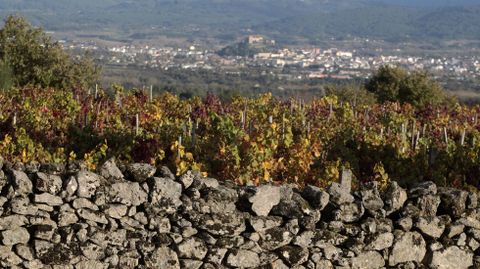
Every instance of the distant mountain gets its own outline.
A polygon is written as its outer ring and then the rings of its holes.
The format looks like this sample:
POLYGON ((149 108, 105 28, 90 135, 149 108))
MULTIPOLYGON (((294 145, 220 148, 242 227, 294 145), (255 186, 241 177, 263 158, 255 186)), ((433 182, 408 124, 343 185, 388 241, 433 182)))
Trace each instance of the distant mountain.
POLYGON ((34 24, 44 26, 47 30, 62 31, 80 31, 85 32, 102 30, 121 35, 126 38, 138 38, 161 34, 199 38, 210 37, 230 40, 252 33, 259 33, 284 41, 290 41, 296 38, 313 41, 331 37, 339 38, 368 37, 395 40, 402 40, 419 38, 428 40, 449 39, 480 39, 480 5, 477 0, 81 0, 0 0, 0 17, 15 13, 27 16, 34 24))
POLYGON ((395 41, 420 39, 425 40, 454 39, 465 39, 480 40, 480 6, 462 7, 447 7, 431 10, 420 9, 412 7, 379 5, 364 8, 345 10, 332 13, 313 13, 300 17, 295 16, 282 19, 254 27, 255 31, 265 34, 269 34, 280 40, 295 37, 303 37, 315 41, 329 37, 342 38, 359 37, 385 39, 395 41))

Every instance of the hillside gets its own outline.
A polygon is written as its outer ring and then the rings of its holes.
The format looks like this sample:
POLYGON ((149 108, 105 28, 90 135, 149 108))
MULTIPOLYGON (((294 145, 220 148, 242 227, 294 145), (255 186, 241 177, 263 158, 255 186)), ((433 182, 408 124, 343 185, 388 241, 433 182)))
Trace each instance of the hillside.
POLYGON ((340 38, 359 37, 384 39, 396 41, 420 39, 424 40, 449 39, 480 39, 480 6, 466 8, 460 7, 446 7, 432 11, 410 7, 390 6, 382 5, 374 7, 345 10, 332 13, 311 13, 302 17, 293 16, 253 27, 259 33, 274 35, 278 40, 294 37, 306 37, 312 41, 331 37, 340 38))
POLYGON ((29 0, 6 0, 0 2, 0 16, 16 13, 23 14, 36 24, 54 31, 80 31, 84 33, 103 31, 111 38, 117 36, 135 38, 161 34, 198 38, 214 37, 229 41, 245 35, 252 31, 262 33, 280 40, 305 39, 312 41, 332 37, 337 38, 362 37, 388 39, 393 41, 420 38, 429 40, 444 39, 480 39, 479 6, 462 7, 466 5, 473 5, 474 1, 466 0, 455 3, 449 0, 439 1, 434 4, 430 0, 420 1, 416 4, 409 0, 399 0, 395 1, 377 0, 309 1, 287 0, 276 1, 266 0, 151 0, 129 1, 119 0, 97 1, 90 0, 79 2, 69 0, 60 2, 48 0, 33 1, 29 0))

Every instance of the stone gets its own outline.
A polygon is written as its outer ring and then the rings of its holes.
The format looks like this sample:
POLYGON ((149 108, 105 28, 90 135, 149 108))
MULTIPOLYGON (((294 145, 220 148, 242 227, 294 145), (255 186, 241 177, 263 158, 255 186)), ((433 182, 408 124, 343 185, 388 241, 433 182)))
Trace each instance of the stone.
POLYGON ((126 205, 120 204, 109 204, 105 210, 104 211, 106 215, 112 218, 116 219, 120 219, 126 215, 128 210, 128 208, 126 205))
POLYGON ((369 241, 366 247, 366 249, 379 251, 390 248, 393 244, 394 239, 394 235, 390 232, 386 232, 386 233, 379 234, 377 235, 373 235, 369 241))
POLYGON ((307 185, 303 190, 302 195, 309 203, 312 207, 319 210, 323 210, 328 204, 330 199, 330 195, 326 192, 317 187, 311 185, 307 185))
POLYGON ((456 246, 451 246, 443 250, 438 251, 434 251, 431 258, 430 265, 431 268, 444 269, 454 268, 459 269, 466 269, 470 268, 473 264, 473 253, 469 252, 470 251, 463 250, 456 246))
POLYGON ((207 247, 203 241, 197 238, 193 237, 190 238, 184 241, 177 246, 178 252, 180 258, 194 259, 201 260, 205 257, 208 251, 207 247))
POLYGON ((281 226, 282 222, 283 221, 281 217, 277 216, 274 216, 258 217, 253 216, 249 218, 249 222, 250 224, 256 232, 261 232, 269 229, 272 228, 281 226))
POLYGON ((0 266, 3 268, 16 268, 13 266, 19 265, 23 260, 13 252, 9 246, 0 246, 0 266))
POLYGON ((80 247, 82 253, 87 259, 92 260, 102 260, 104 257, 105 256, 104 249, 103 249, 99 246, 91 242, 87 242, 81 246, 80 247))
POLYGON ((178 259, 177 255, 174 251, 167 247, 161 247, 159 248, 158 248, 151 254, 148 257, 145 264, 147 268, 156 268, 175 269, 179 269, 180 267, 180 263, 178 259))
POLYGON ((75 176, 78 186, 76 193, 78 197, 89 198, 90 198, 95 194, 96 190, 100 185, 101 183, 99 176, 94 173, 87 171, 79 171, 75 176))
POLYGON ((63 204, 63 201, 61 197, 53 195, 49 193, 43 193, 41 194, 36 194, 34 197, 34 202, 37 203, 46 204, 52 206, 59 206, 63 204))
MULTIPOLYGON (((196 178, 198 178, 198 175, 193 171, 189 170, 184 174, 180 176, 179 180, 181 183, 184 189, 188 189, 193 183, 196 178)), ((163 173, 168 175, 167 176, 163 176, 166 177, 171 178, 172 180, 176 178, 172 174, 169 169, 168 172, 163 173), (169 172, 171 173, 168 173, 169 172)))
POLYGON ((419 233, 415 232, 408 232, 404 233, 402 232, 397 236, 395 238, 395 242, 392 248, 391 252, 389 256, 389 265, 394 266, 398 264, 412 261, 420 263, 423 259, 426 253, 426 244, 424 239, 419 233))
POLYGON ((437 215, 438 206, 439 206, 441 201, 439 196, 429 195, 425 195, 417 198, 417 206, 419 210, 419 216, 428 217, 433 217, 437 215))
POLYGON ((62 180, 60 176, 56 175, 52 175, 46 174, 42 172, 37 172, 36 174, 35 187, 39 192, 46 192, 54 195, 60 192, 62 188, 62 180))
POLYGON ((440 196, 441 202, 439 206, 439 210, 443 213, 448 214, 452 217, 459 217, 465 212, 468 195, 469 194, 465 191, 453 188, 447 188, 443 187, 438 189, 438 193, 440 196))
POLYGON ((396 222, 396 225, 404 231, 410 231, 412 229, 413 225, 413 221, 411 217, 410 217, 407 216, 400 219, 396 222))
POLYGON ((84 198, 78 198, 74 200, 73 201, 72 206, 74 207, 72 208, 79 209, 84 208, 89 209, 94 211, 98 211, 99 209, 99 208, 96 204, 92 202, 88 199, 84 198))
POLYGON ((281 248, 277 251, 283 260, 286 261, 288 265, 292 267, 300 265, 304 263, 308 260, 309 254, 308 248, 304 248, 295 246, 286 246, 281 248))
POLYGON ((130 176, 133 181, 141 183, 154 176, 156 171, 155 167, 149 164, 143 163, 135 163, 131 164, 130 164, 126 167, 127 172, 130 176))
POLYGON ((293 235, 289 231, 282 227, 276 227, 259 233, 261 238, 259 242, 260 247, 265 250, 271 251, 287 245, 293 240, 293 235))
POLYGON ((298 193, 294 192, 290 198, 286 197, 282 197, 280 203, 272 208, 271 215, 281 216, 290 219, 294 218, 299 219, 303 219, 305 215, 311 215, 315 212, 310 206, 308 202, 298 193))
POLYGON ((328 192, 330 196, 330 201, 336 205, 339 206, 345 204, 350 204, 354 202, 354 198, 352 194, 350 193, 350 189, 347 185, 347 187, 335 182, 334 181, 328 189, 328 192))
POLYGON ((12 199, 10 206, 13 213, 23 215, 36 215, 38 211, 38 208, 31 204, 30 203, 29 199, 26 197, 16 197, 12 199))
POLYGON ((153 208, 155 210, 163 211, 167 213, 172 213, 176 212, 177 208, 183 203, 180 199, 182 192, 182 185, 170 179, 166 178, 160 178, 154 177, 151 181, 150 201, 153 208))
POLYGON ((73 212, 65 211, 63 211, 59 213, 58 218, 58 226, 62 227, 69 226, 78 222, 78 218, 76 214, 73 212))
POLYGON ((437 187, 434 182, 430 181, 425 181, 427 182, 421 182, 414 185, 409 191, 409 196, 410 198, 414 198, 429 195, 436 195, 437 193, 437 187))
POLYGON ((256 192, 253 196, 249 198, 249 202, 252 203, 252 211, 258 216, 267 216, 272 208, 276 205, 280 203, 281 193, 279 187, 268 185, 264 185, 256 188, 256 192))
POLYGON ((465 226, 464 224, 457 223, 453 223, 449 225, 446 230, 446 236, 449 238, 451 238, 455 236, 459 235, 464 232, 465 226))
POLYGON ((192 269, 199 269, 203 264, 203 262, 201 261, 190 259, 180 259, 180 264, 181 268, 192 269))
POLYGON ((117 182, 119 183, 112 184, 108 190, 108 195, 110 202, 115 203, 120 203, 129 206, 138 206, 147 202, 148 195, 142 188, 138 182, 117 182))
POLYGON ((25 196, 31 193, 32 193, 33 187, 32 181, 29 178, 24 172, 16 170, 12 170, 11 172, 12 184, 14 188, 15 192, 15 194, 21 196, 25 196))
POLYGON ((12 230, 8 230, 1 232, 2 240, 3 245, 8 246, 12 246, 18 244, 27 244, 30 238, 30 235, 26 228, 18 227, 16 228, 12 230))
POLYGON ((420 217, 415 224, 416 228, 421 231, 421 233, 431 238, 436 239, 440 238, 443 233, 445 228, 445 224, 437 217, 420 217))
POLYGON ((361 203, 347 203, 349 204, 344 204, 340 205, 338 209, 334 211, 334 219, 338 221, 341 221, 347 223, 351 223, 357 221, 363 216, 364 212, 364 208, 361 203))
POLYGON ((74 176, 70 176, 65 182, 64 187, 65 193, 69 196, 73 196, 76 192, 78 188, 78 183, 75 177, 74 176))
POLYGON ((28 245, 22 244, 18 244, 14 246, 15 252, 19 257, 20 257, 25 260, 30 261, 34 260, 35 258, 32 252, 32 250, 28 245))
POLYGON ((236 249, 232 249, 229 253, 226 259, 226 263, 228 266, 242 268, 254 268, 259 266, 260 264, 260 259, 258 254, 252 251, 248 250, 236 249))
POLYGON ((384 203, 382 199, 378 190, 377 182, 370 182, 367 184, 363 185, 361 191, 360 189, 360 194, 362 198, 362 204, 366 211, 371 215, 375 217, 384 215, 383 209, 384 205, 384 203))
POLYGON ((25 225, 28 223, 28 219, 25 216, 21 215, 10 215, 8 216, 0 217, 0 231, 3 230, 14 229, 25 225))
POLYGON ((124 176, 120 169, 117 167, 116 163, 115 158, 111 158, 106 161, 99 167, 98 166, 98 171, 99 175, 107 179, 115 181, 123 180, 124 176))
POLYGON ((385 261, 381 254, 375 251, 370 251, 366 252, 362 252, 357 256, 351 259, 352 269, 362 269, 366 268, 373 269, 381 268, 385 266, 385 261))
POLYGON ((104 215, 100 213, 87 209, 82 209, 84 208, 77 210, 77 213, 79 217, 85 220, 87 220, 103 224, 108 224, 108 221, 104 215))
POLYGON ((80 261, 79 263, 75 264, 75 269, 107 269, 109 265, 102 262, 93 260, 87 260, 85 261, 80 261))

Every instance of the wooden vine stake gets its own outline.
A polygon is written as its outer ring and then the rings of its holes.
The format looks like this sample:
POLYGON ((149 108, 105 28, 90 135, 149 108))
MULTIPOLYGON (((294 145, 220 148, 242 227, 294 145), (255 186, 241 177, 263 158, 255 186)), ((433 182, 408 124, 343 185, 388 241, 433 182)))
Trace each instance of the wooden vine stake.
POLYGON ((96 84, 95 87, 95 99, 97 99, 98 95, 98 84, 96 84))
POLYGON ((12 125, 15 126, 17 122, 17 114, 15 111, 13 118, 12 125))
POLYGON ((135 133, 138 137, 139 133, 139 114, 137 113, 135 117, 135 133))
POLYGON ((150 88, 150 100, 153 101, 153 85, 151 85, 150 88))
POLYGON ((444 135, 444 137, 446 145, 447 151, 448 149, 448 137, 447 128, 445 127, 443 127, 444 135))
POLYGON ((180 157, 180 149, 182 145, 182 137, 181 134, 178 138, 178 142, 177 153, 178 157, 180 157))
POLYGON ((465 141, 466 131, 464 127, 461 134, 460 143, 460 145, 463 146, 465 141))

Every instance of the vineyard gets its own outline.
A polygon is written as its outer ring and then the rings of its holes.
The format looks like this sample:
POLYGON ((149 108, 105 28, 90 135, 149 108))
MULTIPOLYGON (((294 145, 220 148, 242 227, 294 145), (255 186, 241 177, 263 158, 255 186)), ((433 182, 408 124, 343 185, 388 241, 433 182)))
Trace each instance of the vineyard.
POLYGON ((478 116, 479 108, 463 106, 443 107, 430 107, 419 110, 408 104, 390 103, 374 105, 369 107, 339 102, 334 95, 306 101, 293 99, 280 101, 268 94, 253 98, 238 97, 228 102, 221 102, 217 97, 210 95, 203 99, 197 98, 182 100, 173 95, 152 96, 142 91, 127 91, 115 86, 110 92, 61 91, 50 89, 26 88, 16 89, 0 94, 0 155, 7 161, 62 163, 66 161, 81 160, 92 170, 100 163, 114 156, 118 162, 146 162, 158 165, 166 165, 180 174, 191 168, 215 177, 233 180, 239 184, 281 183, 312 184, 323 187, 338 179, 342 165, 351 168, 358 182, 375 180, 384 185, 393 179, 406 184, 423 180, 432 180, 439 184, 461 187, 478 186, 480 177, 479 157, 480 139, 478 116))

